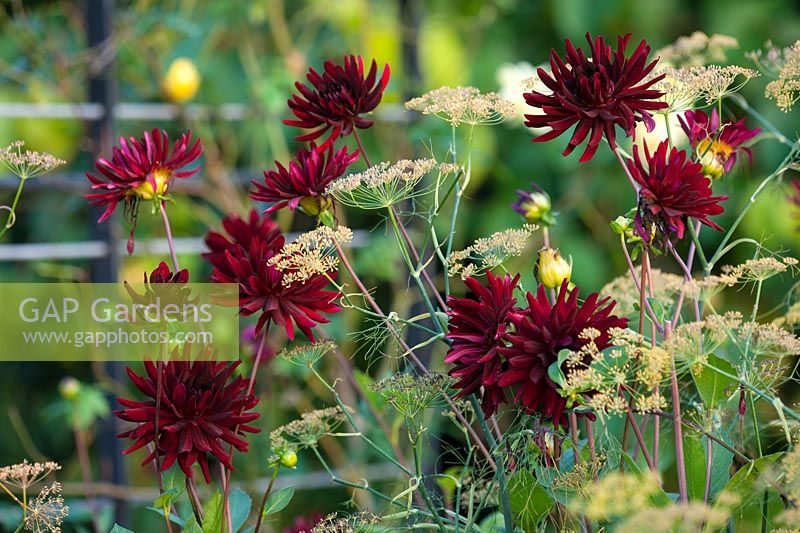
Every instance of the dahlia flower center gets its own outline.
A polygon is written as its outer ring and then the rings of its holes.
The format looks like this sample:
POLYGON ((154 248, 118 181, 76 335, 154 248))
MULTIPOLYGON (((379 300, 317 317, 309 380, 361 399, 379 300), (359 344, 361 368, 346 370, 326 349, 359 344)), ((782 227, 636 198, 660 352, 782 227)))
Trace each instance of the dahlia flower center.
POLYGON ((697 152, 705 174, 712 178, 719 178, 724 173, 726 163, 734 151, 732 146, 720 140, 713 140, 706 139, 699 143, 697 148, 697 152))
POLYGON ((146 200, 152 200, 160 197, 166 194, 172 173, 167 169, 161 168, 153 171, 148 175, 145 181, 133 189, 133 193, 141 199, 146 200))
POLYGON ((330 198, 326 196, 307 196, 302 198, 299 205, 300 205, 305 213, 311 216, 316 216, 330 208, 332 204, 332 202, 330 198))

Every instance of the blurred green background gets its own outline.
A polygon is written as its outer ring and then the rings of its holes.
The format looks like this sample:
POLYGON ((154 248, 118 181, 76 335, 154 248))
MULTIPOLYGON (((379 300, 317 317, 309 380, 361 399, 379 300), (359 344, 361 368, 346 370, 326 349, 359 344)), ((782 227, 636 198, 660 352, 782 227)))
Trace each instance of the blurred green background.
MULTIPOLYGON (((366 0, 308 1, 140 0, 115 3, 113 53, 119 103, 163 103, 166 71, 175 58, 186 57, 194 63, 203 81, 190 105, 246 104, 247 120, 198 119, 181 106, 176 121, 117 120, 117 134, 140 136, 145 129, 162 126, 174 134, 190 127, 206 144, 204 168, 170 212, 177 237, 202 237, 227 212, 247 209, 246 184, 275 160, 288 161, 296 147, 293 130, 282 125, 294 81, 304 78, 307 68, 352 52, 391 65, 392 77, 374 127, 364 134, 372 161, 426 155, 425 143, 442 155, 448 147, 449 127, 434 119, 403 120, 402 102, 441 85, 474 85, 484 91, 501 90, 508 65, 545 63, 551 47, 562 50, 564 37, 583 44, 585 31, 613 36, 630 31, 657 49, 697 30, 737 37, 741 47, 730 55, 730 63, 752 67, 743 54, 770 40, 782 47, 800 39, 800 4, 793 1, 587 0, 522 1, 366 0)), ((543 144, 530 144, 531 134, 517 118, 499 126, 478 128, 475 141, 473 178, 456 233, 456 249, 474 239, 521 223, 509 206, 517 190, 534 181, 549 192, 560 215, 552 242, 574 260, 573 282, 586 290, 597 290, 624 271, 624 262, 607 222, 632 207, 634 198, 612 155, 603 149, 589 164, 578 165, 577 156, 560 157, 566 138, 543 144)), ((11 0, 0 2, 0 103, 85 102, 87 72, 96 66, 97 51, 86 50, 84 2, 11 0)), ((30 148, 46 151, 69 161, 67 168, 26 187, 16 225, 3 244, 86 241, 92 226, 82 194, 89 189, 81 174, 91 168, 86 125, 78 120, 30 118, 0 119, 0 144, 22 138, 30 148)), ((66 374, 90 383, 103 378, 99 369, 85 365, 4 363, 0 373, 0 465, 42 455, 64 463, 63 479, 79 480, 72 430, 58 407, 57 383, 66 374)), ((304 383, 304 377, 274 361, 262 378, 263 433, 252 439, 254 452, 243 465, 245 479, 265 476, 266 432, 325 397, 304 383)), ((369 244, 356 252, 357 266, 387 305, 401 310, 413 304, 398 259, 381 227, 372 232, 369 244)), ((786 183, 768 189, 739 229, 771 248, 796 252, 798 219, 787 199, 786 183)), ((718 223, 728 226, 761 178, 773 170, 786 151, 784 146, 766 140, 755 148, 754 162, 715 187, 731 197, 718 223)), ((88 280, 88 261, 43 261, 0 261, 0 281, 88 280)), ((764 76, 751 82, 742 94, 790 138, 797 135, 797 111, 785 115, 763 98, 764 76)), ((325 499, 307 492, 286 511, 284 521, 310 509, 312 500, 325 512, 336 508, 344 494, 327 490, 325 499)), ((137 255, 122 261, 120 279, 137 279, 164 257, 137 255)), ((347 332, 359 327, 359 317, 342 314, 327 330, 357 350, 347 332)), ((763 310, 784 303, 791 280, 783 279, 767 285, 763 310)), ((137 239, 161 236, 159 222, 142 210, 137 239)), ((530 279, 534 255, 542 240, 539 234, 531 241, 530 254, 512 265, 530 279)), ((125 459, 132 484, 153 486, 146 473, 136 468, 139 456, 125 459)), ((285 230, 308 230, 314 221, 284 214, 279 219, 285 230)), ((181 258, 198 282, 210 273, 195 255, 181 258)), ((371 231, 380 220, 349 213, 349 225, 371 231)), ((0 202, 7 204, 17 183, 8 175, 1 180, 0 202)), ((707 247, 716 247, 722 235, 705 228, 701 238, 707 247)), ((731 255, 729 262, 743 261, 751 250, 742 249, 731 255)), ((136 523, 146 520, 138 504, 133 506, 136 523)), ((347 450, 327 449, 345 463, 347 450)), ((358 367, 369 367, 363 356, 356 356, 358 367)), ((737 308, 735 293, 724 306, 737 308)), ((128 227, 114 230, 124 238, 128 227)), ((105 472, 96 464, 98 479, 105 472)), ((275 349, 285 341, 276 337, 275 349)))

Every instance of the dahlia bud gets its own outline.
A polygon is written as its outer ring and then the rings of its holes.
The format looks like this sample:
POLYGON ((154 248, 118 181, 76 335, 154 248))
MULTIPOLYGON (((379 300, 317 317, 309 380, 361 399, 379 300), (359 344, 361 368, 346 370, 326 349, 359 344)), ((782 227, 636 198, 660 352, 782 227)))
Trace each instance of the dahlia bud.
POLYGON ((189 101, 194 98, 199 88, 201 79, 199 72, 193 62, 189 58, 182 57, 173 61, 169 67, 166 73, 163 84, 163 89, 166 96, 169 100, 178 103, 183 103, 189 101))
POLYGON ((572 264, 562 257, 557 249, 546 248, 540 251, 538 265, 538 276, 539 280, 545 287, 553 289, 560 287, 564 280, 570 281, 571 276, 572 264))
POLYGON ((613 232, 618 235, 624 235, 630 228, 632 224, 632 220, 624 216, 617 216, 610 224, 613 232))
POLYGON ((280 462, 282 466, 293 469, 296 467, 298 460, 296 452, 292 450, 287 450, 280 455, 280 462))
POLYGON ((551 201, 548 195, 534 184, 533 186, 536 190, 532 192, 521 190, 517 191, 518 198, 516 203, 512 204, 512 208, 518 213, 524 217, 527 222, 532 223, 539 223, 549 227, 555 223, 555 219, 554 215, 551 211, 551 201))
POLYGON ((79 394, 81 386, 80 382, 75 377, 67 376, 60 381, 58 387, 59 393, 65 400, 74 400, 79 394))

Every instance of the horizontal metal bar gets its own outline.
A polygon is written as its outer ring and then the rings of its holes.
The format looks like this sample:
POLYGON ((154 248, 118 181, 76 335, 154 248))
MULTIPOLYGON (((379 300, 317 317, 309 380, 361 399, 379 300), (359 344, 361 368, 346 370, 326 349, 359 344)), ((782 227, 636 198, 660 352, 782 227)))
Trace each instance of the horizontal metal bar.
MULTIPOLYGON (((158 495, 157 488, 149 486, 123 486, 101 481, 96 481, 91 484, 96 496, 135 503, 152 502, 158 495)), ((293 486, 297 491, 308 490, 333 489, 342 487, 331 480, 330 474, 322 470, 304 473, 282 475, 275 480, 273 490, 279 490, 288 486, 293 486)), ((360 467, 363 477, 373 482, 390 481, 402 477, 395 466, 387 464, 373 464, 360 467)), ((268 483, 270 478, 263 477, 249 482, 239 483, 234 482, 233 486, 238 486, 251 493, 261 494, 268 483)), ((83 483, 66 481, 62 483, 64 495, 79 496, 86 494, 86 488, 83 483)), ((351 470, 333 469, 334 475, 346 479, 352 475, 351 470)), ((211 496, 211 492, 204 484, 200 484, 197 489, 203 497, 211 496)))
MULTIPOLYGON (((119 103, 114 106, 114 120, 153 120, 170 121, 182 117, 192 120, 208 118, 215 118, 226 121, 243 121, 258 116, 255 108, 245 103, 225 103, 215 107, 199 104, 191 104, 184 106, 167 103, 119 103)), ((1 102, 0 107, 0 118, 42 118, 57 119, 98 120, 103 117, 104 107, 100 103, 43 103, 1 102)), ((375 113, 380 120, 387 122, 409 122, 410 115, 400 103, 388 103, 382 105, 375 113)))
MULTIPOLYGON (((0 244, 0 262, 21 262, 41 260, 63 260, 96 259, 106 257, 109 252, 109 245, 103 241, 71 241, 73 242, 0 244)), ((169 255, 169 244, 165 238, 137 239, 134 255, 138 256, 169 255)), ((182 237, 174 239, 176 253, 183 255, 199 255, 208 251, 203 237, 182 237)), ((356 230, 349 248, 359 248, 365 246, 369 240, 369 232, 362 230, 356 230)), ((126 243, 120 241, 117 252, 121 255, 126 255, 126 243)), ((287 243, 298 237, 298 233, 287 234, 287 243)))

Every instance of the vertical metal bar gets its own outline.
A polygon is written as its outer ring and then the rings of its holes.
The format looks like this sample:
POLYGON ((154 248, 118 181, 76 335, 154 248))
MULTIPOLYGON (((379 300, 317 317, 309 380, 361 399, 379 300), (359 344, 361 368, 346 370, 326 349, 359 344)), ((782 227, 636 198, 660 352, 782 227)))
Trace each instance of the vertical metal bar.
MULTIPOLYGON (((101 154, 110 152, 114 136, 114 121, 113 112, 116 94, 113 66, 113 57, 98 53, 108 42, 112 34, 114 0, 86 0, 86 24, 88 45, 95 53, 95 61, 91 64, 88 74, 88 94, 90 103, 100 105, 103 111, 98 119, 90 121, 88 125, 93 159, 101 154)), ((97 220, 103 211, 97 207, 89 207, 88 224, 91 239, 107 242, 109 254, 91 261, 91 278, 93 282, 116 282, 118 278, 118 268, 119 260, 116 243, 117 228, 113 220, 98 225, 97 220)), ((101 479, 119 485, 126 484, 126 476, 122 454, 122 443, 115 437, 119 431, 114 417, 101 421, 98 428, 97 443, 101 479)), ((116 501, 114 510, 115 521, 127 523, 127 509, 124 502, 116 501)), ((121 379, 123 374, 122 363, 106 363, 106 372, 115 379, 121 379)), ((116 401, 113 396, 108 396, 111 403, 116 401)))

